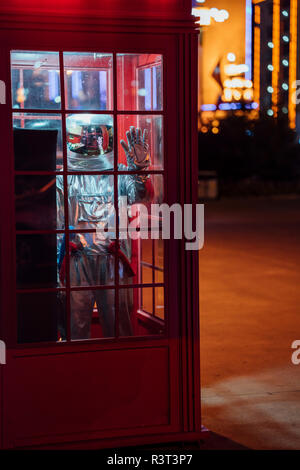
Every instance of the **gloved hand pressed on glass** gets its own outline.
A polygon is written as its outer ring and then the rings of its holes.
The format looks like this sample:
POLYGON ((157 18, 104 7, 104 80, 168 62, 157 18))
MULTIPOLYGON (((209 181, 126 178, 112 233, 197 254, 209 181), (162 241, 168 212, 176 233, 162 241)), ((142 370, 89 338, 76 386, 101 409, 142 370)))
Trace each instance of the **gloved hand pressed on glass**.
POLYGON ((144 128, 143 137, 141 133, 141 129, 131 126, 129 131, 126 132, 128 146, 123 139, 120 142, 125 152, 129 169, 134 166, 140 169, 147 168, 150 164, 150 160, 148 138, 148 130, 144 128))

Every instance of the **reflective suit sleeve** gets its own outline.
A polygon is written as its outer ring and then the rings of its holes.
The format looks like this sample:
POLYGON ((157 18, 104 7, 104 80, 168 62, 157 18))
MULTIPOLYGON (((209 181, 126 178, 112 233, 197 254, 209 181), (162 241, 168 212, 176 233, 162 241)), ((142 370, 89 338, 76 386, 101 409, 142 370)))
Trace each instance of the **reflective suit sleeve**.
POLYGON ((128 197, 128 203, 132 204, 150 199, 151 190, 149 190, 151 185, 149 175, 145 174, 145 170, 150 166, 150 160, 148 138, 148 133, 146 129, 144 130, 143 135, 140 129, 133 126, 131 126, 129 131, 126 131, 127 145, 124 140, 120 142, 124 150, 127 161, 127 167, 124 165, 119 165, 119 170, 139 171, 135 174, 121 175, 120 195, 128 197))
MULTIPOLYGON (((149 175, 143 174, 143 171, 139 169, 139 174, 134 174, 122 175, 118 178, 120 178, 119 193, 120 196, 127 196, 128 200, 128 204, 132 204, 144 201, 148 201, 151 192, 148 189, 150 180, 149 179, 149 175)), ((119 171, 125 171, 130 169, 124 165, 119 165, 119 171)))

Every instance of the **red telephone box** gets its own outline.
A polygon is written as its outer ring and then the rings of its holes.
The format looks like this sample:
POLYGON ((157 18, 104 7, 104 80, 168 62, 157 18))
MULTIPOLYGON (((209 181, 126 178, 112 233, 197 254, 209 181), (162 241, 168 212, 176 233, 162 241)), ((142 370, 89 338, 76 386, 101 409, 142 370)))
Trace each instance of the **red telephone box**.
POLYGON ((185 240, 164 240, 160 235, 162 220, 158 220, 158 238, 138 237, 129 241, 123 239, 120 219, 122 195, 130 203, 126 210, 129 224, 134 221, 133 204, 143 202, 147 208, 153 203, 197 203, 197 33, 191 16, 191 0, 105 0, 43 2, 14 0, 0 10, 0 41, 1 79, 7 89, 0 105, 1 133, 1 340, 6 349, 6 360, 0 364, 0 448, 90 448, 197 439, 201 431, 200 416, 198 295, 198 252, 185 250, 185 240), (105 227, 99 236, 101 224, 105 227))

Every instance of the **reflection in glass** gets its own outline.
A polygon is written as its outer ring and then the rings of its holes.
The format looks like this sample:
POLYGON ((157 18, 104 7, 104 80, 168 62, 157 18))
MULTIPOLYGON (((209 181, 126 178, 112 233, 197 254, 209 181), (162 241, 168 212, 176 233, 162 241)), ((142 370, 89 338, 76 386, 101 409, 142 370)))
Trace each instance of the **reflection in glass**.
POLYGON ((16 258, 17 286, 19 288, 49 288, 57 286, 57 245, 56 234, 28 234, 24 235, 16 235, 16 258))
POLYGON ((16 230, 43 230, 62 229, 64 226, 64 207, 62 203, 63 199, 63 188, 61 188, 60 199, 57 199, 56 190, 60 180, 60 176, 56 177, 51 175, 23 175, 15 177, 15 203, 16 225, 16 230), (57 205, 59 208, 59 216, 57 219, 57 205))
POLYGON ((139 336, 160 335, 164 333, 163 301, 163 297, 156 297, 159 303, 156 308, 160 312, 157 316, 154 314, 153 305, 155 297, 153 288, 125 288, 119 290, 119 317, 120 321, 119 334, 121 336, 139 336), (130 319, 131 329, 131 335, 126 331, 122 325, 122 320, 124 323, 124 318, 130 319))
POLYGON ((18 343, 25 343, 46 342, 50 341, 55 342, 63 339, 60 333, 60 320, 65 311, 65 305, 64 296, 59 292, 37 292, 31 293, 17 294, 17 307, 18 329, 18 343))
POLYGON ((26 51, 11 51, 11 68, 12 90, 12 105, 14 108, 25 109, 60 109, 61 105, 59 66, 59 56, 58 52, 26 51))
POLYGON ((64 55, 64 64, 66 95, 66 109, 83 110, 101 110, 112 109, 112 58, 112 54, 94 53, 65 52, 64 55))
POLYGON ((114 166, 113 141, 113 118, 111 115, 95 114, 73 114, 67 116, 66 123, 68 162, 68 168, 72 171, 101 171, 112 170, 114 166))
POLYGON ((61 116, 57 114, 45 114, 13 113, 14 142, 15 162, 15 170, 51 171, 62 170, 63 166, 62 137, 61 122, 61 116))
POLYGON ((71 296, 71 340, 77 340, 107 337, 115 337, 115 289, 102 289, 100 290, 82 290, 80 291, 72 290, 70 294, 71 296))
POLYGON ((121 110, 135 111, 139 110, 143 111, 162 110, 162 56, 155 54, 117 54, 118 91, 118 109, 121 110))
POLYGON ((147 141, 150 159, 150 163, 149 170, 163 170, 163 154, 164 150, 163 145, 163 117, 159 115, 118 115, 118 140, 119 144, 118 151, 118 156, 119 163, 127 164, 126 157, 120 143, 122 139, 127 143, 126 132, 133 126, 140 130, 141 135, 144 135, 144 131, 146 130, 147 136, 147 141))

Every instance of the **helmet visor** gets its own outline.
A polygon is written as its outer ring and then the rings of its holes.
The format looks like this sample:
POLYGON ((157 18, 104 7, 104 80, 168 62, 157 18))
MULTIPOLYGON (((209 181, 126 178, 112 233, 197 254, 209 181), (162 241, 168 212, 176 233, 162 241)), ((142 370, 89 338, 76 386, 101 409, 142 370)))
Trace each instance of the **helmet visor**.
POLYGON ((113 132, 112 117, 103 115, 72 115, 67 118, 67 144, 69 151, 79 154, 86 157, 91 156, 103 155, 111 153, 113 149, 113 132))

